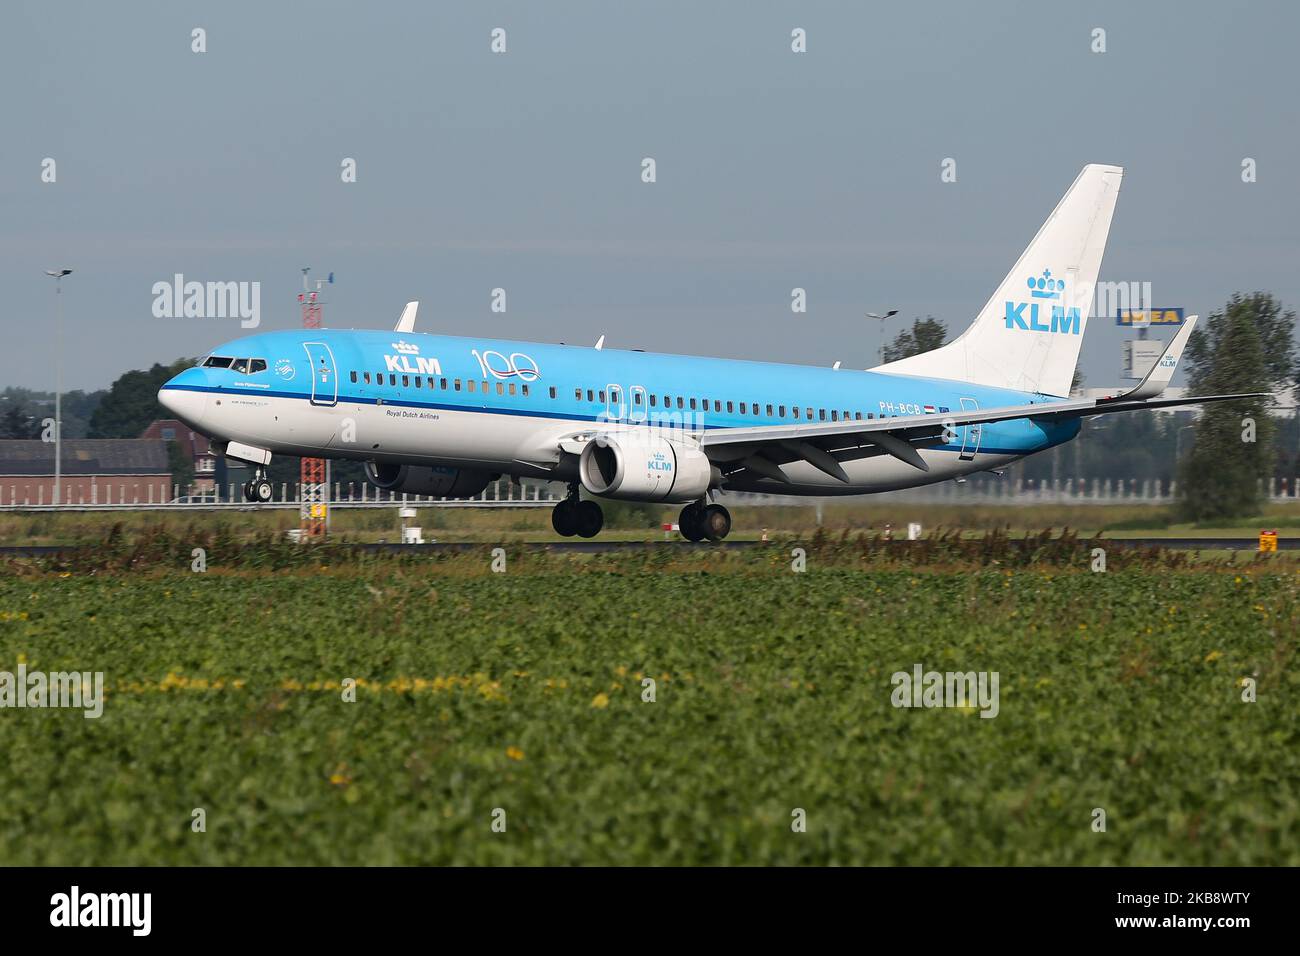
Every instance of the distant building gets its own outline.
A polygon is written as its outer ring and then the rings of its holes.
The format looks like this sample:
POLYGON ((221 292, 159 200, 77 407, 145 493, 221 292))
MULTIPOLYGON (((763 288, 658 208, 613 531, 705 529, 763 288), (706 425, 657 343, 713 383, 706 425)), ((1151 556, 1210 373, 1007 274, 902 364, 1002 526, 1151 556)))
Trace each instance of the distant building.
MULTIPOLYGON (((165 502, 172 499, 172 476, 165 442, 157 439, 67 439, 62 442, 61 501, 66 504, 165 502)), ((40 440, 0 440, 0 505, 49 504, 53 501, 55 444, 40 440)))
POLYGON ((214 490, 218 458, 209 451, 209 438, 174 419, 155 420, 141 435, 141 439, 159 439, 165 442, 176 441, 180 447, 183 454, 192 461, 194 473, 194 494, 209 494, 214 490))

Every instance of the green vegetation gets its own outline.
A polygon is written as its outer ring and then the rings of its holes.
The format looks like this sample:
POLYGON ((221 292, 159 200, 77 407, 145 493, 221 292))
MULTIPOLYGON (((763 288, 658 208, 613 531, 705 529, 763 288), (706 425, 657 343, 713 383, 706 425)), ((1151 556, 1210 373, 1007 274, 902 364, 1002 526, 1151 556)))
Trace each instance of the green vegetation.
POLYGON ((742 552, 666 549, 588 556, 510 552, 505 574, 491 573, 488 548, 457 555, 389 556, 208 538, 208 572, 191 573, 189 542, 157 531, 108 541, 84 564, 9 559, 0 578, 0 670, 103 670, 109 693, 101 719, 66 710, 0 710, 7 746, 0 776, 0 864, 435 863, 1300 864, 1300 688, 1294 663, 1299 610, 1295 567, 1264 560, 1244 569, 1187 569, 1161 554, 1111 552, 1106 574, 1088 572, 1088 541, 952 539, 886 552, 863 538, 808 539, 806 573, 791 573, 790 544, 742 552), (982 720, 974 710, 893 708, 891 674, 913 669, 999 672, 999 716, 982 720), (793 809, 807 811, 807 833, 791 832, 793 809), (205 809, 207 832, 191 832, 192 809, 205 809), (1255 679, 1259 701, 1243 703, 1241 683, 1255 679), (506 811, 507 832, 491 831, 494 808, 506 811), (1095 807, 1106 809, 1106 833, 1092 832, 1095 807), (344 679, 357 679, 356 703, 343 701, 344 679), (642 701, 644 678, 656 681, 656 701, 642 701))
MULTIPOLYGON (((1036 533, 1044 528, 1072 528, 1084 536, 1137 537, 1161 535, 1253 537, 1261 528, 1276 528, 1285 536, 1300 535, 1300 503, 1269 505, 1258 515, 1200 524, 1179 521, 1173 510, 1138 504, 1074 505, 948 505, 855 501, 824 504, 821 526, 834 531, 881 533, 888 524, 896 537, 905 535, 908 522, 921 522, 926 535, 938 529, 961 529, 976 536, 995 529, 1015 534, 1036 533)), ((99 542, 116 525, 131 537, 158 528, 179 536, 219 532, 238 537, 258 537, 299 527, 295 509, 262 509, 250 507, 216 511, 10 512, 0 514, 0 546, 53 545, 99 542)), ((456 508, 418 507, 413 524, 423 527, 426 539, 475 542, 556 541, 548 508, 456 508)), ((813 534, 819 526, 817 509, 804 504, 732 507, 734 540, 813 534)), ((663 540, 662 524, 677 521, 678 507, 602 501, 607 521, 601 540, 663 540)), ((395 507, 375 509, 334 509, 331 520, 334 539, 350 541, 397 541, 401 522, 395 507)))
POLYGON ((1296 371, 1291 337, 1296 317, 1269 294, 1258 293, 1248 296, 1234 295, 1223 311, 1210 316, 1205 328, 1194 332, 1187 350, 1190 388, 1193 394, 1231 394, 1262 393, 1264 397, 1205 406, 1195 426, 1195 442, 1190 452, 1180 463, 1180 511, 1186 520, 1203 521, 1237 517, 1258 512, 1260 504, 1260 483, 1273 475, 1276 459, 1274 440, 1277 427, 1268 409, 1271 392, 1293 384, 1296 371))

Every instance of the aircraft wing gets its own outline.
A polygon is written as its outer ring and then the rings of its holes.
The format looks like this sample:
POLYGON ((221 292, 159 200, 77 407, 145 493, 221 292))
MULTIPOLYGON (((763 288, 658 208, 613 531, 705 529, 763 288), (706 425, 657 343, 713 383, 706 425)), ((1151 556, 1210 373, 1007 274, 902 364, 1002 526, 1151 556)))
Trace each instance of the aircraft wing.
POLYGON ((839 462, 886 453, 923 471, 930 470, 917 450, 944 444, 944 434, 956 426, 992 423, 1026 418, 1050 421, 1137 410, 1194 405, 1220 401, 1266 397, 1267 393, 1243 393, 1239 394, 1197 396, 1174 399, 1130 399, 1123 395, 1112 398, 1040 402, 989 409, 848 421, 721 429, 703 434, 700 439, 704 451, 718 464, 730 463, 778 481, 789 481, 777 466, 802 459, 827 474, 847 483, 847 478, 839 462))

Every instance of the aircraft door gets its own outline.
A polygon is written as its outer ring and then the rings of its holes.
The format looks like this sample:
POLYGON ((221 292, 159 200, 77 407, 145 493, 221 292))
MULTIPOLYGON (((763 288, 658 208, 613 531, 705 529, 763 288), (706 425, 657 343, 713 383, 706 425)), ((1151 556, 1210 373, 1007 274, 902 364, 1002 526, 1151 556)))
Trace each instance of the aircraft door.
POLYGON ((646 421, 648 417, 648 405, 646 388, 639 385, 633 385, 628 389, 631 398, 630 421, 635 424, 646 421))
POLYGON ((320 342, 303 343, 311 368, 311 387, 310 404, 321 406, 333 406, 337 404, 338 389, 336 363, 333 354, 328 345, 320 342))
POLYGON ((607 384, 606 389, 606 396, 607 400, 606 413, 607 419, 611 421, 622 421, 626 419, 628 414, 628 397, 626 391, 618 384, 607 384))
MULTIPOLYGON (((969 461, 974 459, 980 445, 982 426, 978 424, 969 424, 963 427, 962 445, 959 455, 959 460, 969 461)), ((979 410, 978 401, 972 398, 960 398, 960 404, 962 412, 979 410)))

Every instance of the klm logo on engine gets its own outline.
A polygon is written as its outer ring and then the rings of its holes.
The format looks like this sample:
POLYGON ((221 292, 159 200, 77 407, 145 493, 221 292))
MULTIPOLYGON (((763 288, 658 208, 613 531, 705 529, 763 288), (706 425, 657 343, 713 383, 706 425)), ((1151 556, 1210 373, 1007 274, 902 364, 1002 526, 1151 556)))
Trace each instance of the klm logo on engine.
POLYGON ((673 464, 661 453, 655 453, 651 458, 647 460, 647 471, 671 472, 673 469, 673 464))
POLYGON ((1081 331, 1081 313, 1078 307, 1069 308, 1043 300, 1061 300, 1066 286, 1065 280, 1052 278, 1050 270, 1045 270, 1040 277, 1028 277, 1027 284, 1032 302, 1006 302, 1005 324, 1007 329, 1079 335, 1081 331))

